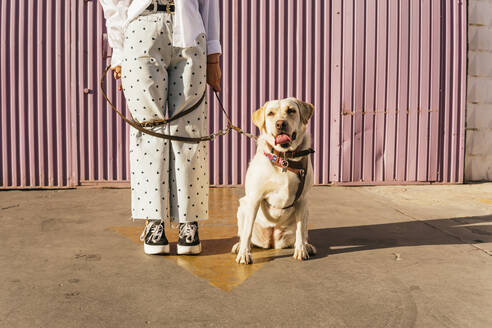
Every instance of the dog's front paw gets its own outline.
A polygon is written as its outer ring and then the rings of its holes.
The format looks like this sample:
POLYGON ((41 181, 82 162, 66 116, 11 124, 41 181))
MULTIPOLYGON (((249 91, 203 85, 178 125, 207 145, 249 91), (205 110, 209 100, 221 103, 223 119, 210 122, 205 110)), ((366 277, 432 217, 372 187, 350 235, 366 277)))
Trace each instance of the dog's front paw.
POLYGON ((317 252, 317 250, 315 246, 311 244, 307 243, 305 245, 307 249, 309 255, 315 255, 317 252))
POLYGON ((252 258, 251 254, 249 250, 241 249, 239 249, 238 254, 236 258, 236 262, 239 264, 251 264, 252 262, 252 258))
POLYGON ((240 242, 238 242, 235 244, 234 245, 231 250, 231 254, 232 253, 238 254, 239 250, 240 242))
POLYGON ((314 255, 316 253, 316 249, 312 245, 308 244, 303 244, 299 245, 296 245, 295 248, 293 257, 298 260, 300 260, 300 261, 309 259, 310 255, 314 255))

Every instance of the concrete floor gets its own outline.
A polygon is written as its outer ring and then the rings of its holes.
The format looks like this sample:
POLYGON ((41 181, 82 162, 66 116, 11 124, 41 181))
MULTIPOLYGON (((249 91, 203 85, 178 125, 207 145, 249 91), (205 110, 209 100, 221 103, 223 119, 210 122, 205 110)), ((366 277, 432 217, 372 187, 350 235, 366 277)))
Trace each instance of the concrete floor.
MULTIPOLYGON (((228 251, 235 241, 234 215, 242 189, 211 188, 211 219, 199 228, 205 251, 199 257, 146 256, 138 239, 143 224, 129 220, 129 189, 87 189, 56 191, 0 191, 0 327, 217 327, 228 326, 243 327, 492 327, 492 184, 448 186, 334 187, 316 187, 310 205, 310 239, 320 253, 309 261, 298 262, 291 258, 292 250, 253 252, 254 265, 250 267, 236 265, 228 251)), ((168 228, 166 233, 171 240, 176 240, 177 230, 168 228)))

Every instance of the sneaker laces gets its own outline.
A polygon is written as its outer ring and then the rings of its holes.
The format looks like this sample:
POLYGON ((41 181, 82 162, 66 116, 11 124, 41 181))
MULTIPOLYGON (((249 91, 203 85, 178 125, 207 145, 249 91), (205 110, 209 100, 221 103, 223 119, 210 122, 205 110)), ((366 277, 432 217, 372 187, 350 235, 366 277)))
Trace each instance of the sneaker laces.
POLYGON ((192 243, 194 240, 197 229, 197 225, 189 223, 185 223, 184 225, 180 227, 179 238, 185 238, 187 243, 192 243))
POLYGON ((156 242, 160 240, 164 232, 164 226, 162 222, 160 221, 156 221, 152 222, 149 222, 146 226, 140 237, 140 240, 143 241, 147 235, 146 242, 153 241, 151 242, 156 242))

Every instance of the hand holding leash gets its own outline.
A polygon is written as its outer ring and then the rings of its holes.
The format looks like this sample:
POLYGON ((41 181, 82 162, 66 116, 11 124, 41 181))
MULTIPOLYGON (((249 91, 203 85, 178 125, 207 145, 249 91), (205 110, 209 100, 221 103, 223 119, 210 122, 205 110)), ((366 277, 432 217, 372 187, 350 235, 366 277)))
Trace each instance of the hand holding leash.
MULTIPOLYGON (((112 72, 113 70, 113 75, 116 81, 117 80, 121 78, 121 67, 120 65, 116 65, 118 66, 111 67, 112 72)), ((122 86, 120 85, 118 88, 119 92, 120 91, 122 90, 122 86)))
POLYGON ((120 79, 121 77, 121 67, 120 65, 116 65, 118 66, 111 67, 112 72, 113 70, 113 75, 116 80, 120 79))
POLYGON ((212 54, 207 56, 207 83, 212 87, 215 92, 220 92, 221 90, 220 84, 221 76, 221 70, 219 64, 219 54, 212 54))

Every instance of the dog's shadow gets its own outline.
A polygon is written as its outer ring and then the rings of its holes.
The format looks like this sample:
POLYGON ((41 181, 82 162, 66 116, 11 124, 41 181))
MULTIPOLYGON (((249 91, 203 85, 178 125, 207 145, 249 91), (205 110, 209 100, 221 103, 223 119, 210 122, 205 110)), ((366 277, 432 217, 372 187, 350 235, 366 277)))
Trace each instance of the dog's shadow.
POLYGON ((332 254, 336 254, 406 246, 445 245, 455 244, 484 243, 492 242, 492 215, 481 216, 413 221, 383 224, 315 229, 309 231, 309 241, 317 247, 318 253, 314 258, 322 258, 332 254))
MULTIPOLYGON (((470 217, 413 221, 395 223, 316 229, 309 230, 309 240, 317 249, 317 254, 311 257, 311 259, 323 258, 329 255, 396 247, 408 246, 441 245, 476 243, 485 243, 492 242, 492 215, 470 217)), ((238 241, 238 237, 202 240, 202 255, 216 255, 230 253, 232 246, 238 241)), ((255 263, 259 263, 292 256, 293 248, 278 250, 252 247, 252 251, 255 263)), ((171 243, 171 247, 176 247, 175 243, 171 243)))

